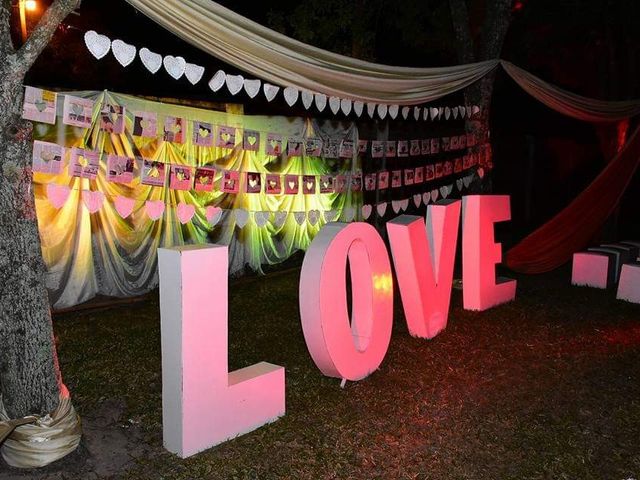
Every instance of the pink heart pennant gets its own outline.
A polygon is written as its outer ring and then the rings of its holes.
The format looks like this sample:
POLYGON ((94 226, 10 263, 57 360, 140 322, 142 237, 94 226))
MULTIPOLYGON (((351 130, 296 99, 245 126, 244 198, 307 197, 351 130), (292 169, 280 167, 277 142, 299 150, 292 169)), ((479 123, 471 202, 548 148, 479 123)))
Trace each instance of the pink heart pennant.
POLYGON ((119 215, 123 218, 127 218, 132 212, 135 204, 135 200, 127 197, 121 196, 117 196, 114 201, 115 208, 119 215))
POLYGON ((220 221, 222 214, 222 209, 218 207, 208 206, 205 210, 205 215, 210 225, 214 226, 220 221))
POLYGON ((145 208, 148 215, 152 220, 158 220, 163 215, 165 208, 164 201, 160 200, 152 201, 149 200, 145 202, 145 208))
POLYGON ((91 214, 96 213, 102 207, 104 200, 104 193, 97 191, 93 191, 83 190, 82 194, 82 198, 85 205, 91 214))
POLYGON ((66 202, 69 196, 70 192, 70 187, 51 183, 47 185, 46 191, 49 201, 56 209, 60 209, 66 202))
POLYGON ((182 224, 186 224, 191 220, 195 213, 195 206, 191 204, 180 203, 177 207, 177 215, 179 220, 182 224))

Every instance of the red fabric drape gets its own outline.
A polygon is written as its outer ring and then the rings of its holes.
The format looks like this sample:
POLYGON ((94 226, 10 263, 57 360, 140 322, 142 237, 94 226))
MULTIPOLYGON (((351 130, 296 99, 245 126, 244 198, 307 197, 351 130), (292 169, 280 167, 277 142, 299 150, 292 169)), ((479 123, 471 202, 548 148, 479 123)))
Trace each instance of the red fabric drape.
POLYGON ((640 162, 640 127, 637 127, 622 150, 618 153, 586 190, 581 193, 574 201, 551 220, 528 236, 506 254, 506 265, 514 271, 532 274, 548 272, 560 266, 571 259, 574 252, 584 249, 617 206, 632 178, 640 162))

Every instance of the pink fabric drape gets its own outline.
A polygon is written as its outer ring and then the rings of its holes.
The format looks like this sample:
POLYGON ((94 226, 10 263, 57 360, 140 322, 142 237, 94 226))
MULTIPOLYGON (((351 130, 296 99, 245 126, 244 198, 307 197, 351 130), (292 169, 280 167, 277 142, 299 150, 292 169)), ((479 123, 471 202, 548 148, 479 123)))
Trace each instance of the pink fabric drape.
POLYGON ((640 162, 640 127, 636 127, 625 146, 611 161, 589 187, 580 194, 574 201, 551 220, 523 240, 506 254, 506 263, 509 268, 519 272, 533 274, 548 272, 570 260, 573 253, 585 248, 617 206, 632 178, 640 162))

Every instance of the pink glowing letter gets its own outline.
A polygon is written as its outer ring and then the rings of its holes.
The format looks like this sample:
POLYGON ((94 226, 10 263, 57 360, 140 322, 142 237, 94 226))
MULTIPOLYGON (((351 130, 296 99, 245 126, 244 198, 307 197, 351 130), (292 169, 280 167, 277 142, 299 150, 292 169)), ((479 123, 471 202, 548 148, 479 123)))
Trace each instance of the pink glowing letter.
POLYGON ((227 246, 207 245, 159 249, 162 362, 163 431, 165 448, 184 458, 234 437, 253 430, 285 414, 285 377, 284 368, 264 362, 228 373, 228 322, 227 317, 228 269, 228 250, 227 246))
POLYGON ((374 228, 367 223, 329 223, 318 233, 308 249, 303 263, 299 289, 300 312, 304 335, 310 353, 317 366, 325 375, 354 381, 364 378, 379 367, 387 351, 391 335, 393 311, 393 286, 389 259, 384 242, 374 228), (347 258, 349 262, 352 287, 352 316, 350 324, 346 292, 346 276, 347 258))
POLYGON ((387 223, 387 228, 406 319, 411 335, 423 338, 432 338, 446 328, 450 301, 461 205, 460 200, 445 200, 433 205, 428 206, 426 227, 422 217, 403 215, 387 223))
POLYGON ((484 310, 515 299, 516 281, 503 278, 499 278, 496 284, 495 265, 501 262, 502 258, 501 244, 494 242, 494 223, 511 220, 509 196, 472 195, 463 197, 463 296, 464 308, 468 310, 484 310))

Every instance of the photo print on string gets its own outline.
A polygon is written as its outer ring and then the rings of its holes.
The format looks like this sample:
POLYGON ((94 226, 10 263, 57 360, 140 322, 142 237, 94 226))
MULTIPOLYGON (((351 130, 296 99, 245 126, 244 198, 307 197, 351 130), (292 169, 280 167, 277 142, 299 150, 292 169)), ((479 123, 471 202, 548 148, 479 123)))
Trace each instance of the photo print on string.
POLYGON ((165 119, 163 133, 163 141, 168 142, 179 144, 183 144, 185 140, 186 119, 179 117, 167 116, 165 119))
POLYGON ((106 103, 102 105, 100 113, 100 129, 108 133, 119 134, 123 134, 125 126, 124 124, 125 114, 125 108, 121 106, 106 103))
POLYGON ((63 106, 63 123, 72 126, 83 128, 90 128, 92 123, 92 116, 95 101, 89 99, 85 99, 68 95, 66 95, 63 106))
POLYGON ((25 89, 22 118, 33 121, 50 124, 55 124, 56 120, 57 104, 57 93, 28 86, 25 89))
POLYGON ((58 174, 62 173, 65 150, 63 146, 47 142, 35 140, 33 147, 32 168, 34 172, 53 174, 58 174))
POLYGON ((246 193, 261 193, 261 174, 257 172, 246 172, 246 193))
POLYGON ((133 119, 133 128, 132 135, 147 138, 156 138, 158 134, 157 121, 157 114, 154 112, 144 112, 135 112, 133 119))
POLYGON ((93 180, 98 176, 100 153, 96 151, 87 150, 73 147, 71 151, 71 156, 69 168, 71 176, 86 178, 93 180))
POLYGON ((404 140, 401 140, 397 142, 397 156, 400 157, 408 157, 409 155, 409 146, 408 141, 404 140))
MULTIPOLYGON (((362 173, 360 172, 356 172, 351 174, 350 180, 351 188, 352 192, 358 192, 362 191, 362 173)), ((375 185, 375 177, 374 179, 374 187, 375 185)))
POLYGON ((258 131, 250 130, 244 130, 243 135, 243 149, 246 151, 258 151, 260 143, 260 134, 258 131))
POLYGON ((322 139, 314 137, 309 138, 305 139, 305 154, 308 156, 313 156, 318 157, 322 155, 323 143, 322 139))
POLYGON ((298 156, 302 156, 303 152, 304 144, 303 139, 299 137, 289 137, 287 141, 287 155, 290 157, 298 156))
POLYGON ((390 158, 396 157, 397 147, 397 145, 395 141, 386 141, 385 144, 385 156, 388 157, 392 157, 390 158))
POLYGON ((424 182, 424 167, 420 166, 422 167, 416 167, 415 169, 414 180, 414 184, 420 184, 424 182))
POLYGON ((188 166, 172 165, 170 175, 170 188, 176 190, 183 190, 181 191, 191 190, 193 183, 193 168, 188 166))
POLYGON ((236 143, 235 138, 236 131, 235 127, 221 125, 218 128, 218 132, 216 142, 216 146, 222 148, 234 148, 236 143))
POLYGON ((420 140, 414 140, 411 140, 410 147, 410 155, 413 156, 420 156, 421 154, 421 145, 420 140))
POLYGON ((162 187, 165 185, 166 175, 166 164, 162 162, 145 159, 142 159, 141 184, 158 187, 162 187))
POLYGON ((213 146, 214 141, 213 126, 211 123, 199 121, 193 121, 193 136, 192 143, 197 146, 207 148, 213 146))
POLYGON ((371 154, 372 158, 381 158, 384 156, 385 150, 385 142, 383 141, 379 141, 375 140, 377 141, 372 141, 372 143, 371 154))
POLYGON ((378 173, 378 189, 383 190, 388 188, 389 186, 389 172, 387 171, 383 171, 378 173))
POLYGON ((372 173, 370 174, 366 174, 365 177, 365 190, 368 191, 373 191, 376 189, 376 185, 377 177, 376 173, 372 173))
POLYGON ((275 133, 267 133, 266 151, 266 155, 273 156, 277 156, 282 154, 282 144, 283 142, 282 135, 275 133))
POLYGON ((194 187, 196 191, 211 192, 213 189, 216 171, 214 167, 197 167, 195 172, 194 183, 194 187))
POLYGON ((127 184, 132 182, 134 177, 134 159, 128 157, 113 155, 108 155, 107 160, 107 180, 111 182, 127 184))
POLYGON ((334 177, 331 175, 322 175, 320 178, 320 193, 323 194, 334 193, 334 177))
POLYGON ((392 188, 398 188, 402 186, 402 171, 400 170, 394 170, 392 173, 392 188))
POLYGON ((311 175, 304 175, 303 178, 303 193, 306 195, 311 195, 316 193, 316 177, 311 175))
POLYGON ((223 175, 222 182, 222 188, 223 192, 237 194, 239 191, 239 171, 225 171, 223 175))

